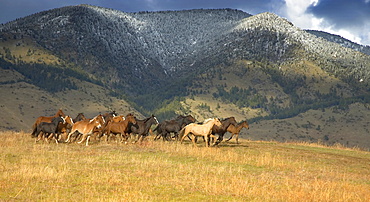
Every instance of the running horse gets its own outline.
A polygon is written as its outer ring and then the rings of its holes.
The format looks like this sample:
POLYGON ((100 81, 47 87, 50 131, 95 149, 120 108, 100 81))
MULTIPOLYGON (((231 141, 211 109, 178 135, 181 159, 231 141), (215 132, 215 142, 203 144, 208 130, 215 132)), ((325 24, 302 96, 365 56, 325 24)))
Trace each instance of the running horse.
POLYGON ((209 145, 208 143, 209 137, 211 137, 215 138, 217 136, 212 135, 212 127, 216 126, 220 127, 222 124, 218 118, 215 118, 211 119, 207 119, 203 124, 191 123, 184 127, 179 133, 179 135, 182 135, 181 142, 180 140, 181 144, 185 137, 186 137, 190 134, 192 135, 192 139, 191 137, 194 146, 196 146, 195 137, 197 136, 201 136, 205 139, 206 147, 210 146, 209 145))
POLYGON ((38 138, 35 142, 39 141, 44 135, 46 142, 47 140, 49 135, 52 135, 54 138, 57 144, 58 144, 58 139, 56 134, 59 133, 58 128, 58 124, 61 123, 65 123, 65 119, 63 117, 59 117, 59 116, 52 119, 51 123, 43 122, 37 125, 35 133, 32 133, 32 136, 38 138), (42 131, 42 135, 39 136, 39 135, 42 131))
POLYGON ((128 129, 129 129, 128 133, 138 134, 137 141, 140 142, 148 135, 150 127, 154 124, 158 124, 158 122, 157 118, 153 115, 151 115, 151 116, 143 120, 138 120, 137 119, 136 124, 131 124, 128 129))
POLYGON ((212 131, 212 133, 213 135, 218 134, 219 136, 215 144, 216 145, 222 142, 224 134, 227 132, 227 128, 231 125, 237 125, 237 123, 234 117, 229 117, 222 120, 221 121, 222 125, 220 127, 216 126, 213 126, 212 131))
POLYGON ((227 132, 233 133, 232 134, 230 138, 225 141, 227 141, 231 140, 234 135, 236 136, 236 143, 239 144, 238 139, 239 134, 242 128, 246 128, 249 129, 249 125, 247 121, 245 121, 247 120, 243 121, 234 126, 235 125, 231 125, 227 128, 227 132))
POLYGON ((63 117, 67 116, 63 113, 62 109, 59 109, 55 115, 50 117, 44 116, 42 116, 38 117, 32 127, 32 132, 33 130, 32 134, 36 133, 37 127, 41 122, 51 123, 53 119, 54 118, 59 117, 63 117))
POLYGON ((179 115, 176 119, 167 121, 167 120, 160 123, 154 130, 155 131, 157 131, 157 134, 155 138, 153 139, 156 140, 162 137, 164 142, 164 140, 169 140, 168 137, 168 136, 170 133, 174 133, 174 136, 177 140, 178 138, 178 133, 182 128, 191 123, 193 123, 196 121, 195 118, 190 115, 185 116, 181 115, 179 115))
MULTIPOLYGON (((104 130, 107 136, 106 141, 108 141, 111 133, 116 134, 120 134, 122 138, 129 130, 130 123, 131 124, 136 125, 136 119, 134 115, 130 114, 128 114, 127 116, 126 114, 125 120, 118 122, 109 121, 109 123, 105 126, 104 130)), ((101 134, 104 135, 104 132, 101 134)), ((126 138, 127 140, 127 137, 126 138)))
POLYGON ((94 131, 95 128, 100 128, 104 123, 105 122, 103 116, 100 114, 90 120, 85 120, 79 121, 73 124, 72 128, 68 135, 67 140, 64 142, 69 142, 70 140, 71 135, 75 133, 76 132, 78 132, 82 134, 82 138, 81 141, 78 142, 79 144, 86 140, 86 146, 88 146, 89 140, 91 135, 94 131))

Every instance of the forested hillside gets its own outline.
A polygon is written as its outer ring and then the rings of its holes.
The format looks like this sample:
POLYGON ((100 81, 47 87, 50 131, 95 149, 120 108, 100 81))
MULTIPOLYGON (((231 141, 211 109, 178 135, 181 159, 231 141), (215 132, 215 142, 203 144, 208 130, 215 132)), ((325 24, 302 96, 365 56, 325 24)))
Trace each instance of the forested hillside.
MULTIPOLYGON (((59 8, 34 14, 0 26, 0 65, 3 71, 9 71, 20 76, 14 81, 4 80, 2 86, 5 92, 9 87, 9 81, 13 84, 23 82, 38 88, 52 96, 86 91, 81 84, 88 84, 104 90, 103 96, 109 100, 113 98, 124 102, 145 116, 154 113, 161 119, 168 119, 180 114, 193 113, 200 119, 216 116, 220 117, 235 116, 238 120, 248 118, 252 124, 262 120, 293 118, 310 110, 323 110, 334 107, 344 110, 351 110, 351 104, 359 103, 365 106, 369 105, 370 58, 367 47, 352 43, 339 37, 316 31, 303 30, 295 26, 291 22, 272 13, 262 13, 253 16, 240 10, 228 9, 204 9, 177 11, 127 13, 110 9, 86 5, 59 8)), ((93 95, 91 91, 89 97, 107 109, 111 109, 106 99, 102 100, 99 96, 93 95)), ((9 113, 17 114, 19 107, 7 106, 9 113)), ((76 110, 75 103, 70 105, 67 98, 63 104, 76 110)))

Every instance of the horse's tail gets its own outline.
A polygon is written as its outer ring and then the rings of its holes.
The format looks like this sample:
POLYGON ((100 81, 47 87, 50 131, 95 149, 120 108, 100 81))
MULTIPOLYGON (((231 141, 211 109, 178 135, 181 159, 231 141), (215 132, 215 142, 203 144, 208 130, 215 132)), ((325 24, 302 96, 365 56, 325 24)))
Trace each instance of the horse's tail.
POLYGON ((31 136, 34 137, 35 137, 35 136, 37 129, 37 122, 35 122, 32 126, 32 131, 31 136))

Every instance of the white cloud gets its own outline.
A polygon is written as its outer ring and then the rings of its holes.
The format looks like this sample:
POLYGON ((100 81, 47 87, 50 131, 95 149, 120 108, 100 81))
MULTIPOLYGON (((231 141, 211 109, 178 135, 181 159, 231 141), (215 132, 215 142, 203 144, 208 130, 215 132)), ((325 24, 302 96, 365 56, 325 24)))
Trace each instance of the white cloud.
MULTIPOLYGON (((357 30, 348 30, 341 28, 335 28, 334 25, 329 24, 324 18, 319 18, 311 13, 306 13, 307 9, 311 6, 316 6, 319 0, 285 0, 285 8, 282 9, 285 15, 294 25, 303 29, 308 29, 324 31, 333 34, 339 35, 347 39, 360 44, 370 45, 370 35, 367 33, 370 33, 370 23, 366 26, 361 27, 357 30)), ((370 2, 370 0, 365 0, 366 4, 370 2)))

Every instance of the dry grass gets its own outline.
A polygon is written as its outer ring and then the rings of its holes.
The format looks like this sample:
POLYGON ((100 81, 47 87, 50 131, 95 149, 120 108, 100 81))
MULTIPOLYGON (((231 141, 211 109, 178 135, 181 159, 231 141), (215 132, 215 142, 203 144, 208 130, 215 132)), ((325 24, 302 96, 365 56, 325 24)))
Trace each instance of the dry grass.
POLYGON ((211 148, 205 148, 202 141, 199 148, 193 148, 189 142, 182 144, 174 142, 167 142, 147 140, 141 144, 110 144, 94 142, 88 147, 76 144, 35 143, 28 133, 2 132, 0 146, 0 200, 9 201, 61 201, 192 201, 353 201, 370 201, 370 153, 365 151, 326 147, 318 145, 266 142, 256 142, 241 140, 241 144, 222 143, 219 147, 211 148))

